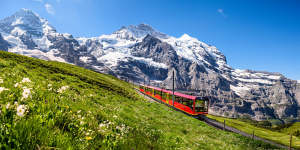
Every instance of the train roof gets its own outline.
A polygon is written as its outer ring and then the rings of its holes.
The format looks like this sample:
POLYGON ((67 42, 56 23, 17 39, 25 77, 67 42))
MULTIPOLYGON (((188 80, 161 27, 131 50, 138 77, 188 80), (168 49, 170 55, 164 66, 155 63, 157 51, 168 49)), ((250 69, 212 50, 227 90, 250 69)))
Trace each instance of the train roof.
MULTIPOLYGON (((185 98, 194 100, 200 97, 190 95, 182 94, 184 93, 174 92, 174 96, 175 95, 180 97, 184 97, 185 98)), ((159 88, 151 86, 143 85, 141 86, 143 86, 154 89, 156 90, 165 92, 171 94, 173 93, 172 91, 159 88)))

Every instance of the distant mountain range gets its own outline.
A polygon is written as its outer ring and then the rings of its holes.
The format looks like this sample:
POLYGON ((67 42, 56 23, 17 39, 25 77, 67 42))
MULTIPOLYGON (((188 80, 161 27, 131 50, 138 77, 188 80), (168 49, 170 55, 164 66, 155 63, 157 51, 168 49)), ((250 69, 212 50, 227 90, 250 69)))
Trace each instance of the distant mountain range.
POLYGON ((215 47, 204 43, 195 38, 185 34, 178 38, 170 36, 160 32, 145 24, 127 26, 120 29, 109 35, 102 35, 98 37, 86 38, 74 38, 71 34, 63 33, 58 33, 55 28, 50 25, 49 22, 30 10, 26 9, 22 9, 11 16, 0 20, 0 49, 6 51, 47 60, 51 60, 69 63, 91 69, 100 72, 110 74, 122 79, 127 79, 142 83, 145 81, 153 85, 167 88, 171 88, 172 71, 175 71, 176 81, 176 89, 185 92, 196 95, 207 96, 211 97, 211 104, 210 113, 230 117, 242 117, 251 118, 256 120, 277 119, 283 121, 287 121, 299 119, 300 113, 300 85, 297 81, 289 79, 278 73, 234 69, 227 64, 225 56, 215 47))

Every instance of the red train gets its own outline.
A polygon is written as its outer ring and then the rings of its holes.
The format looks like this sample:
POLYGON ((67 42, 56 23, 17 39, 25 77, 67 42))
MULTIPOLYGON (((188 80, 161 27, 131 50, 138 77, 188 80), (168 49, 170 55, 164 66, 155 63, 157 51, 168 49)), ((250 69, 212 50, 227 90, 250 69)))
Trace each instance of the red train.
POLYGON ((197 115, 204 115, 208 114, 209 103, 209 99, 206 97, 200 97, 183 94, 178 92, 174 92, 174 98, 175 100, 173 105, 172 100, 173 92, 168 90, 162 89, 155 87, 143 85, 140 85, 139 88, 141 92, 157 100, 174 107, 190 115, 196 116, 197 115))

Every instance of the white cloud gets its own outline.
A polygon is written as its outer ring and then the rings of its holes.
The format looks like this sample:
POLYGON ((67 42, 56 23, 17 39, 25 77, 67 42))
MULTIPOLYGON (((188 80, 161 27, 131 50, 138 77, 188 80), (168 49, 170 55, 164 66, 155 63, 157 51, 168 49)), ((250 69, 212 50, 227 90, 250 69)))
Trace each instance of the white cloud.
POLYGON ((55 11, 51 4, 47 3, 44 5, 44 6, 46 10, 49 14, 54 15, 55 13, 55 11))
POLYGON ((227 16, 224 12, 224 10, 220 8, 220 9, 217 10, 217 12, 223 16, 225 19, 227 16))

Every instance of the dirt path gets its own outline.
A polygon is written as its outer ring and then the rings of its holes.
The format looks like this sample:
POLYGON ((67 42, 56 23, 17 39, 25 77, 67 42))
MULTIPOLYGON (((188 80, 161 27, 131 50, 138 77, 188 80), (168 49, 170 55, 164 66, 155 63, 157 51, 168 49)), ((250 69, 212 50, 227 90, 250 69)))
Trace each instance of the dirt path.
MULTIPOLYGON (((280 144, 274 142, 260 137, 254 136, 250 134, 244 132, 232 127, 228 126, 225 125, 225 130, 228 131, 232 132, 245 136, 245 137, 254 138, 255 140, 259 140, 269 144, 274 145, 280 148, 287 149, 290 147, 280 144)), ((196 118, 203 121, 207 124, 215 128, 219 129, 223 129, 224 127, 223 123, 221 123, 212 119, 208 118, 205 115, 204 117, 198 118, 196 118)), ((150 97, 145 95, 146 94, 141 93, 138 89, 136 89, 139 94, 143 96, 148 100, 151 102, 157 102, 157 101, 150 97)), ((293 147, 292 149, 294 150, 293 147)))

